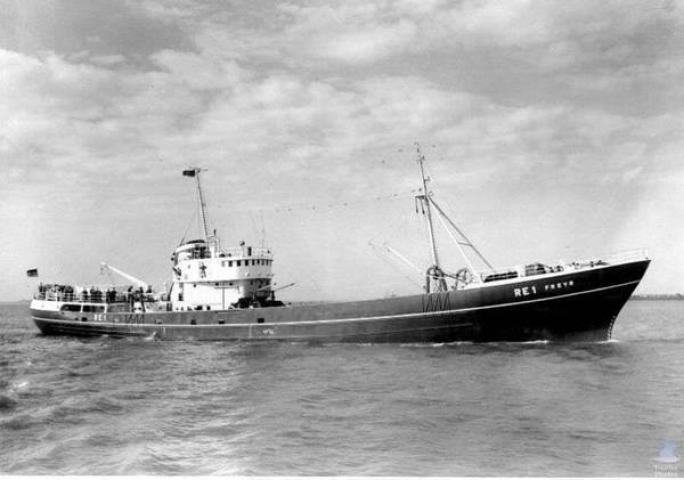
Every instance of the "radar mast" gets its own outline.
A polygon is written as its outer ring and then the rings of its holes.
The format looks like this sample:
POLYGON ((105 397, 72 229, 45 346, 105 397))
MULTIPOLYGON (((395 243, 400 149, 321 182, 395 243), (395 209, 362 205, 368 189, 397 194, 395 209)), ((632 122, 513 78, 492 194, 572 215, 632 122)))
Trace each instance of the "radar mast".
POLYGON ((206 205, 201 187, 200 174, 203 169, 196 167, 192 167, 183 171, 183 176, 193 177, 195 178, 198 192, 199 200, 200 213, 201 217, 204 240, 208 241, 209 237, 207 223, 206 205))

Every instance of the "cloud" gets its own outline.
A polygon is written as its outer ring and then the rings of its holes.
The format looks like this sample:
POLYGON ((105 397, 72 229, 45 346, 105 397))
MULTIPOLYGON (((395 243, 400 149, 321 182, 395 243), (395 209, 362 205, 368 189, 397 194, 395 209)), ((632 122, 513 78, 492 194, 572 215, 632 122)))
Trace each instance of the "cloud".
MULTIPOLYGON (((24 234, 22 218, 29 215, 36 236, 54 237, 62 250, 70 248, 63 226, 92 224, 90 254, 105 245, 124 245, 133 236, 171 238, 186 226, 184 203, 192 195, 187 184, 178 181, 178 170, 192 163, 209 167, 217 218, 238 223, 246 210, 288 203, 364 199, 372 192, 410 191, 416 184, 411 144, 422 141, 436 186, 455 202, 467 201, 476 213, 463 213, 465 220, 491 235, 491 250, 517 249, 535 256, 543 226, 554 231, 540 249, 552 249, 572 237, 580 248, 629 240, 629 229, 619 230, 619 221, 638 229, 639 222, 627 221, 633 210, 642 222, 653 208, 650 198, 667 199, 665 193, 681 185, 682 111, 682 64, 675 52, 681 36, 681 7, 649 10, 636 3, 533 3, 525 1, 346 2, 339 5, 289 3, 273 7, 257 3, 227 7, 221 2, 147 2, 141 8, 130 5, 119 26, 113 16, 99 42, 81 42, 95 31, 79 13, 73 38, 63 39, 68 51, 0 49, 0 157, 3 185, 0 198, 7 236, 24 234), (154 45, 138 46, 110 38, 113 30, 123 32, 131 14, 136 18, 135 35, 143 43, 146 21, 165 32, 183 32, 185 38, 160 37, 154 45), (496 232, 512 232, 532 223, 517 244, 502 241, 496 232), (105 218, 120 226, 121 233, 100 224, 105 218), (482 219, 496 217, 496 229, 482 219)), ((369 225, 384 228, 387 218, 365 210, 365 226, 338 234, 369 233, 369 225)), ((156 255, 168 245, 143 246, 142 257, 156 255)), ((273 218, 277 228, 286 233, 289 226, 273 218)), ((315 251, 302 265, 320 260, 315 251)), ((297 253, 283 241, 284 255, 297 253)), ((330 252, 325 261, 336 261, 330 252)))
POLYGON ((175 82, 182 82, 194 90, 206 90, 227 89, 246 79, 250 75, 234 61, 223 61, 204 55, 188 52, 182 52, 170 50, 161 50, 150 57, 155 64, 168 72, 175 82))
MULTIPOLYGON (((451 91, 420 77, 382 75, 350 82, 311 80, 294 74, 276 73, 260 77, 233 60, 209 58, 202 54, 164 50, 151 57, 162 71, 128 72, 69 62, 53 54, 41 60, 5 51, 0 59, 7 74, 3 86, 3 110, 14 114, 6 116, 1 153, 6 162, 30 176, 58 165, 71 176, 76 170, 63 167, 91 164, 90 159, 122 165, 153 156, 181 165, 190 152, 211 161, 234 155, 257 155, 265 168, 297 170, 302 165, 328 162, 342 166, 365 151, 377 154, 423 138, 435 139, 456 158, 477 158, 480 164, 517 163, 520 172, 535 169, 540 162, 556 166, 586 165, 596 159, 596 153, 609 160, 602 165, 624 165, 650 141, 640 131, 646 124, 626 117, 579 107, 547 106, 508 107, 493 102, 486 97, 451 91)), ((667 126, 659 121, 648 135, 662 135, 667 126)))
POLYGON ((102 55, 90 56, 89 61, 97 65, 105 67, 110 67, 118 65, 126 62, 126 58, 120 54, 115 54, 111 55, 102 55))
MULTIPOLYGON (((295 21, 285 29, 284 35, 293 46, 297 47, 304 54, 317 58, 350 63, 367 63, 376 61, 405 51, 413 41, 417 32, 415 24, 409 18, 399 18, 395 21, 383 19, 383 15, 377 4, 361 2, 348 2, 336 9, 325 5, 310 7, 299 7, 289 4, 281 6, 282 10, 290 13, 295 21)), ((290 49, 291 53, 297 53, 290 49)))
POLYGON ((406 20, 395 24, 376 26, 359 30, 349 30, 338 33, 334 36, 327 35, 320 42, 314 42, 314 47, 310 49, 311 54, 318 57, 344 61, 350 63, 362 63, 375 61, 392 55, 396 55, 404 51, 413 40, 417 31, 415 26, 406 20))
POLYGON ((646 4, 637 0, 626 2, 549 2, 477 0, 416 2, 352 1, 333 6, 316 2, 289 2, 270 9, 256 3, 243 7, 238 15, 230 15, 218 5, 188 1, 160 4, 147 0, 147 8, 189 34, 200 54, 205 58, 235 60, 241 68, 259 73, 282 71, 313 79, 338 77, 354 80, 376 75, 416 75, 436 81, 447 87, 489 97, 496 103, 519 104, 573 104, 579 101, 613 113, 636 115, 653 115, 673 110, 673 97, 680 105, 684 92, 680 82, 681 62, 677 61, 678 46, 684 43, 684 9, 678 3, 646 4))

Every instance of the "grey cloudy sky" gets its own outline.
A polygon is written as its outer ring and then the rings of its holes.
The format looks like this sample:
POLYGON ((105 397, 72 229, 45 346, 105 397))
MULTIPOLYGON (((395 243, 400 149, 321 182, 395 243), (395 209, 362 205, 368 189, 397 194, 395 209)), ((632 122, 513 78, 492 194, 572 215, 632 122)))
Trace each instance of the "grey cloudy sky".
POLYGON ((300 299, 360 298, 417 291, 409 270, 385 261, 367 243, 386 241, 416 262, 428 262, 424 231, 410 195, 418 180, 412 142, 423 143, 435 193, 493 263, 503 266, 538 260, 585 258, 624 249, 646 247, 655 261, 640 288, 643 293, 684 291, 684 162, 684 3, 675 1, 628 1, 426 0, 317 2, 47 0, 0 0, 0 269, 0 299, 28 298, 32 288, 24 270, 38 266, 43 281, 99 282, 98 263, 103 260, 159 284, 169 276, 168 256, 185 232, 193 216, 193 185, 179 173, 187 165, 203 165, 211 219, 226 243, 260 242, 264 225, 267 243, 275 249, 277 282, 298 282, 283 296, 300 299))

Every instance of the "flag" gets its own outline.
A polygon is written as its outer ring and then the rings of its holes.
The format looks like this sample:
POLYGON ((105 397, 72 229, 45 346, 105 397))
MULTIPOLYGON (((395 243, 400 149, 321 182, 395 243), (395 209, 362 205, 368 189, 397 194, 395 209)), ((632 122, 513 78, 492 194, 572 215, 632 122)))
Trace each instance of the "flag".
POLYGON ((27 276, 30 277, 38 277, 38 269, 34 268, 26 271, 27 276))
POLYGON ((183 170, 183 176, 194 177, 195 177, 196 174, 196 170, 194 169, 191 169, 187 170, 183 170))

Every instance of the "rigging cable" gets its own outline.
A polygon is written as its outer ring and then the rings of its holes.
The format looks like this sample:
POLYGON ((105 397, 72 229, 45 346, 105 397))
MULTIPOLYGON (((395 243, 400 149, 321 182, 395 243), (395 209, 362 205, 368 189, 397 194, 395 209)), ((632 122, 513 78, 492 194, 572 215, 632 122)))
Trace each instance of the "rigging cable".
POLYGON ((193 212, 188 223, 184 232, 182 238, 179 243, 179 245, 184 243, 187 236, 188 232, 192 225, 197 215, 197 211, 193 208, 193 212))

